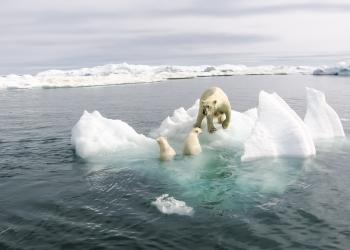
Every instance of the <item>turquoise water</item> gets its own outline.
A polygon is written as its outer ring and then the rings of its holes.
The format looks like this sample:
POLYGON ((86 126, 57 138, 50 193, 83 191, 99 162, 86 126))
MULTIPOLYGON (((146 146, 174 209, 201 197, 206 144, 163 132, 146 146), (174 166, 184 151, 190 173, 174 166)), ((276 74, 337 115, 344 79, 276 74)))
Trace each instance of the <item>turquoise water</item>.
POLYGON ((85 110, 99 110, 105 117, 124 120, 140 133, 147 134, 159 126, 162 120, 180 106, 190 107, 203 90, 213 85, 221 86, 229 96, 233 109, 241 111, 257 106, 259 90, 276 91, 303 117, 305 110, 305 86, 314 87, 326 93, 328 102, 338 113, 342 120, 346 134, 350 134, 350 90, 349 79, 344 77, 286 76, 240 76, 176 80, 153 84, 84 88, 10 90, 0 91, 0 249, 235 249, 350 249, 350 195, 348 191, 349 175, 350 146, 349 139, 317 142, 317 157, 303 160, 290 158, 266 159, 244 163, 240 161, 241 150, 213 150, 206 148, 199 157, 185 157, 178 155, 173 162, 160 162, 156 159, 135 158, 131 159, 110 159, 96 163, 87 162, 77 156, 70 142, 71 129, 85 110), (194 212, 193 216, 169 215, 163 214, 150 203, 163 194, 168 194, 192 207, 194 212))

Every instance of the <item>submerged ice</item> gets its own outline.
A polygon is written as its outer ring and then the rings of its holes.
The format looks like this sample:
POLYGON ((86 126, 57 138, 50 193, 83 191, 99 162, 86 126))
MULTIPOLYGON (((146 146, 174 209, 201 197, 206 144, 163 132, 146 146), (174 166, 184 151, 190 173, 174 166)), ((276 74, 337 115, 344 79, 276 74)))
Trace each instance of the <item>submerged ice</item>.
MULTIPOLYGON (((217 131, 213 134, 209 134, 205 128, 207 123, 203 122, 203 133, 200 137, 200 142, 204 151, 226 150, 241 154, 241 160, 245 161, 265 157, 272 157, 287 156, 304 158, 316 154, 314 139, 323 138, 329 139, 345 135, 338 115, 327 103, 323 93, 307 87, 307 109, 304 122, 282 98, 275 93, 270 94, 264 91, 259 93, 259 104, 257 108, 253 108, 245 112, 232 111, 232 122, 228 129, 224 130, 217 124, 217 131)), ((164 119, 158 128, 153 130, 148 137, 138 133, 126 123, 120 120, 113 120, 105 118, 97 111, 90 113, 86 110, 72 130, 72 144, 75 148, 77 154, 84 159, 93 160, 102 157, 121 158, 125 157, 144 158, 158 158, 159 150, 155 140, 159 136, 166 136, 169 142, 177 152, 181 152, 185 138, 192 128, 195 121, 199 107, 198 99, 193 106, 187 109, 182 107, 174 111, 172 115, 164 119)))

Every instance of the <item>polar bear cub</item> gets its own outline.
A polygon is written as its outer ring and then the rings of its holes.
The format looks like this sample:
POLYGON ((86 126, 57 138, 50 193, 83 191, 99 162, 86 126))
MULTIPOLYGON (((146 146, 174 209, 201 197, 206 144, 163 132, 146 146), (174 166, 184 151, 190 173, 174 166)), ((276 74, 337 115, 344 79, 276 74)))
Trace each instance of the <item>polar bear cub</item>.
POLYGON ((202 95, 200 99, 200 105, 198 113, 196 122, 193 127, 201 128, 202 121, 206 116, 207 122, 208 133, 212 133, 216 131, 214 124, 214 118, 217 119, 219 123, 221 123, 223 128, 225 129, 229 126, 231 118, 231 106, 228 98, 224 91, 220 88, 216 87, 213 87, 206 90, 202 95))
POLYGON ((171 160, 176 154, 175 150, 170 146, 166 138, 162 136, 158 138, 157 137, 157 141, 160 149, 160 160, 165 161, 171 160))
POLYGON ((185 144, 183 150, 183 154, 186 155, 197 155, 201 153, 202 151, 200 143, 198 137, 202 132, 202 129, 200 128, 193 128, 187 137, 185 141, 185 144))

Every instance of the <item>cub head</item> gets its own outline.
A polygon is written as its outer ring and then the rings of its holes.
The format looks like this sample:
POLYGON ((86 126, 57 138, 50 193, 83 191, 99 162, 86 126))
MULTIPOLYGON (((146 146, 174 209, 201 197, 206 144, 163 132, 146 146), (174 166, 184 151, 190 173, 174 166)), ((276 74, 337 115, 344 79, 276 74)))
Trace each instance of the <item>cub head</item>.
POLYGON ((208 115, 214 115, 214 113, 216 109, 217 100, 205 100, 201 101, 201 102, 203 109, 203 115, 207 116, 208 115))
POLYGON ((160 138, 159 136, 156 140, 159 145, 164 145, 167 141, 166 137, 162 136, 160 138))
POLYGON ((202 133, 202 129, 197 127, 195 128, 194 129, 193 127, 192 132, 198 135, 200 135, 202 133))

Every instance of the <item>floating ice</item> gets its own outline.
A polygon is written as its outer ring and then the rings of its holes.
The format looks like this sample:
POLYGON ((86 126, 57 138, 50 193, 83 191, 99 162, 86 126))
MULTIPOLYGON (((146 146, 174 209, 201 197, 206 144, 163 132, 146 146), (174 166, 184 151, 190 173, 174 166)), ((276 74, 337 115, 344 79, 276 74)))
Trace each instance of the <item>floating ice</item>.
POLYGON ((111 64, 89 68, 84 68, 73 70, 50 70, 39 73, 35 75, 10 75, 0 76, 0 89, 15 88, 48 88, 71 87, 80 87, 123 84, 134 83, 146 83, 162 81, 169 79, 182 79, 199 77, 238 75, 252 75, 267 74, 271 75, 278 74, 312 74, 314 68, 303 66, 274 66, 270 65, 250 67, 243 65, 226 65, 212 66, 208 65, 196 66, 174 66, 162 65, 158 66, 140 65, 132 65, 125 63, 120 64, 111 64))
POLYGON ((271 94, 261 91, 259 97, 258 117, 252 133, 244 145, 244 153, 241 159, 244 161, 257 158, 266 157, 286 156, 301 157, 307 157, 315 154, 315 147, 312 138, 307 129, 304 123, 295 112, 295 111, 291 109, 285 101, 275 93, 271 94))
POLYGON ((345 135, 341 121, 338 115, 334 109, 326 102, 325 94, 315 89, 310 88, 306 88, 307 92, 307 111, 305 116, 304 121, 314 139, 327 139, 337 137, 344 137, 345 135))
POLYGON ((176 200, 175 198, 171 197, 167 194, 164 194, 156 198, 156 200, 151 203, 153 205, 157 207, 159 211, 165 214, 174 214, 192 216, 194 212, 193 208, 186 205, 187 204, 183 201, 176 200))
POLYGON ((71 140, 77 154, 84 159, 89 159, 108 155, 112 155, 122 157, 130 155, 135 156, 136 151, 138 156, 144 154, 157 157, 158 148, 156 141, 141 134, 139 134, 130 126, 126 123, 120 120, 113 120, 105 118, 97 111, 90 113, 85 110, 77 124, 73 127, 72 132, 71 140))
POLYGON ((316 68, 313 72, 314 75, 333 75, 346 76, 350 76, 350 61, 342 61, 344 62, 340 62, 335 66, 323 66, 316 68))
MULTIPOLYGON (((261 91, 259 97, 259 106, 242 113, 232 110, 232 121, 228 129, 222 129, 221 124, 215 124, 218 130, 212 135, 207 132, 205 119, 202 124, 203 132, 200 137, 200 142, 204 150, 215 150, 222 148, 238 152, 244 148, 244 154, 240 157, 242 161, 265 157, 289 156, 294 157, 306 157, 316 154, 313 138, 329 138, 345 136, 341 122, 336 112, 328 105, 322 92, 307 88, 307 112, 303 122, 284 100, 275 93, 271 94, 261 91)), ((136 132, 133 128, 123 121, 104 118, 101 114, 96 111, 92 113, 85 112, 72 130, 72 143, 78 155, 85 159, 95 159, 99 157, 112 156, 117 158, 129 156, 134 157, 158 158, 159 149, 154 138, 161 136, 168 136, 169 143, 179 152, 181 151, 186 137, 191 130, 195 122, 199 106, 199 99, 188 109, 180 108, 174 111, 173 115, 168 117, 161 123, 160 127, 151 132, 150 138, 136 132)))

